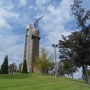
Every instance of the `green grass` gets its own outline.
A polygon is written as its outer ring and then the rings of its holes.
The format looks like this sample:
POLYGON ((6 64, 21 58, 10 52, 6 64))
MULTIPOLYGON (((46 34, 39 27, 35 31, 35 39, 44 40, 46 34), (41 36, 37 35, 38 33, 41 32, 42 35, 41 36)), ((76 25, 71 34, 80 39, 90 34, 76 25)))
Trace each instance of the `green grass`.
POLYGON ((72 79, 61 77, 60 76, 57 80, 54 76, 47 75, 43 75, 37 74, 30 73, 32 74, 10 74, 8 75, 0 74, 0 90, 90 90, 89 86, 86 84, 85 83, 85 82, 78 80, 72 79))

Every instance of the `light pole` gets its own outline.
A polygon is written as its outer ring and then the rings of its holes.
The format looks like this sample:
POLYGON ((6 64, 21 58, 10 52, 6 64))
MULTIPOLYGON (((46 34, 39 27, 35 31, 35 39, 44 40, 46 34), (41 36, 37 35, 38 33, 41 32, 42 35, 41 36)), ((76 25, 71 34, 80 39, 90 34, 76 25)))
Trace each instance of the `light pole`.
POLYGON ((56 56, 56 47, 59 45, 52 44, 53 48, 54 47, 55 59, 55 77, 58 78, 57 67, 56 56))

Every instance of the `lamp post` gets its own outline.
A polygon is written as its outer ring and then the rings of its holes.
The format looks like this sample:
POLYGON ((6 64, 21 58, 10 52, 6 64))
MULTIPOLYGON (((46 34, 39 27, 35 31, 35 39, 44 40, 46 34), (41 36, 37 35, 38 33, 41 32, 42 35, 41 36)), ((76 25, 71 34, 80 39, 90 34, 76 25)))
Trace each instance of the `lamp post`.
POLYGON ((59 45, 52 44, 53 48, 54 47, 55 59, 55 77, 58 78, 57 67, 56 56, 56 47, 59 45))

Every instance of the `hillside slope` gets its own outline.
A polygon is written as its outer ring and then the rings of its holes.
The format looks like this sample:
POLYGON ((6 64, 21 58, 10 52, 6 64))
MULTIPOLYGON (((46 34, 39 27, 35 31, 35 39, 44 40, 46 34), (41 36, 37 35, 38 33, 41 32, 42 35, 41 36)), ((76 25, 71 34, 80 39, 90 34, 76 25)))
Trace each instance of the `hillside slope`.
POLYGON ((14 74, 4 75, 0 74, 0 90, 90 90, 89 86, 82 81, 77 80, 73 79, 63 78, 65 77, 60 77, 57 79, 53 76, 48 75, 44 75, 36 74, 30 73, 32 74, 14 74))

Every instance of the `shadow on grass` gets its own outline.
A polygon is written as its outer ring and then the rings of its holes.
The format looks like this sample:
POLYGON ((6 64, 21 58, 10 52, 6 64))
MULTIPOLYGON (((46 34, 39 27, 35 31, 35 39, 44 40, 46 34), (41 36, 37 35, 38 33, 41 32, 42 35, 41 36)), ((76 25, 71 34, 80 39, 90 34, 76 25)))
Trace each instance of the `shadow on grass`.
POLYGON ((23 79, 28 78, 32 76, 31 74, 0 74, 0 79, 23 79))
POLYGON ((77 80, 73 79, 70 81, 74 81, 80 83, 85 83, 85 81, 81 80, 77 80))
POLYGON ((81 83, 85 84, 85 81, 76 79, 69 78, 63 77, 71 81, 78 82, 76 83, 81 83))

